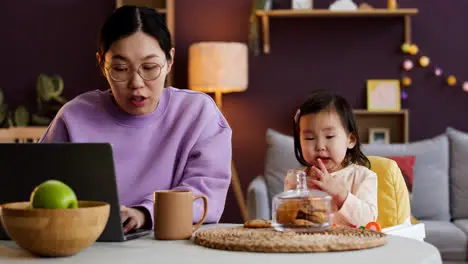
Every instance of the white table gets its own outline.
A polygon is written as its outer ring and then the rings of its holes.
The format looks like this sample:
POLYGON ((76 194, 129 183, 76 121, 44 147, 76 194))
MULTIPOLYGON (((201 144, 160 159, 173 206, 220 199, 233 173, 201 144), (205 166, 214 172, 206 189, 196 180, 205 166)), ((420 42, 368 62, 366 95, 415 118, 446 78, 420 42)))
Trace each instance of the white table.
MULTIPOLYGON (((118 243, 96 243, 87 249, 71 257, 63 258, 38 258, 21 249, 13 241, 0 241, 0 263, 117 263, 180 263, 189 264, 196 263, 211 264, 226 264, 230 263, 243 264, 255 264, 266 263, 270 264, 323 263, 330 264, 334 263, 379 264, 387 263, 400 264, 408 263, 415 264, 441 264, 442 260, 439 252, 435 247, 425 242, 403 237, 390 235, 387 245, 375 248, 357 251, 317 253, 254 253, 226 251, 207 248, 196 245, 191 240, 175 241, 162 241, 154 240, 152 235, 135 240, 118 243)), ((205 225, 203 229, 220 225, 205 225)))

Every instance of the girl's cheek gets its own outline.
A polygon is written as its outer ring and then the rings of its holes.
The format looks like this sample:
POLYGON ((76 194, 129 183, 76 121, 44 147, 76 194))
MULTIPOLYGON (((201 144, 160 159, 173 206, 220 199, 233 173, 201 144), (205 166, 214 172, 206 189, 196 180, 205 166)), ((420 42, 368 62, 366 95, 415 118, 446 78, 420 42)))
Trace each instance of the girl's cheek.
POLYGON ((303 151, 304 157, 304 159, 308 162, 310 163, 313 159, 313 156, 311 152, 306 149, 303 151))

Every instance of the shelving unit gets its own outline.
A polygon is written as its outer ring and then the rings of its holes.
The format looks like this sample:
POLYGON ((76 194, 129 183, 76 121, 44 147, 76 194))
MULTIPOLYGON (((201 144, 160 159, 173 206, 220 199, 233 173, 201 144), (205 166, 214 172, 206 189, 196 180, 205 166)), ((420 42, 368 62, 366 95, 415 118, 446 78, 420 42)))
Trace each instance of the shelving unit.
POLYGON ((388 128, 390 131, 390 143, 409 143, 409 113, 408 109, 403 109, 399 111, 370 111, 362 109, 355 109, 354 113, 356 117, 356 121, 358 126, 359 134, 362 143, 368 143, 369 133, 369 129, 374 128, 388 128))
MULTIPOLYGON (((166 19, 166 23, 171 34, 172 42, 175 47, 175 1, 176 0, 116 0, 116 9, 124 5, 132 5, 149 7, 156 9, 160 13, 164 15, 166 19)), ((166 87, 172 85, 173 81, 173 71, 167 76, 166 87)))
POLYGON ((261 18, 263 30, 263 50, 266 54, 270 53, 270 28, 269 23, 270 17, 286 17, 290 18, 305 17, 400 17, 404 18, 404 38, 406 43, 411 43, 411 16, 415 15, 419 12, 418 9, 362 9, 354 11, 331 11, 327 9, 310 9, 299 10, 285 9, 283 10, 257 10, 256 15, 261 18))

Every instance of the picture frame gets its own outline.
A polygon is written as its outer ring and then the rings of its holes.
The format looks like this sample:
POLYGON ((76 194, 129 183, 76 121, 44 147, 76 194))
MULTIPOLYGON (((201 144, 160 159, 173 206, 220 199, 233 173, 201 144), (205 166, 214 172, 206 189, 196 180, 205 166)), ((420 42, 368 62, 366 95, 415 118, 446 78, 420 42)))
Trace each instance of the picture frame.
POLYGON ((369 144, 390 144, 390 129, 386 128, 370 128, 369 131, 369 140, 368 138, 369 144))
POLYGON ((367 80, 367 110, 372 111, 401 111, 401 101, 400 80, 367 80))

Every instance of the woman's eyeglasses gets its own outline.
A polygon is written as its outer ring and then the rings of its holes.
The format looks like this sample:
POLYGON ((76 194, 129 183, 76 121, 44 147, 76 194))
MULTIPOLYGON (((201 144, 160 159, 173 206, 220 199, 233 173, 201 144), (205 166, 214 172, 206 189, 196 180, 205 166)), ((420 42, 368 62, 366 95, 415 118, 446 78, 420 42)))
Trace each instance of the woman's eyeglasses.
MULTIPOLYGON (((112 80, 119 82, 123 81, 127 81, 133 78, 134 71, 126 64, 114 64, 107 68, 107 69, 112 80)), ((163 66, 156 63, 142 63, 136 71, 143 80, 148 81, 156 80, 160 75, 162 71, 163 66)))

